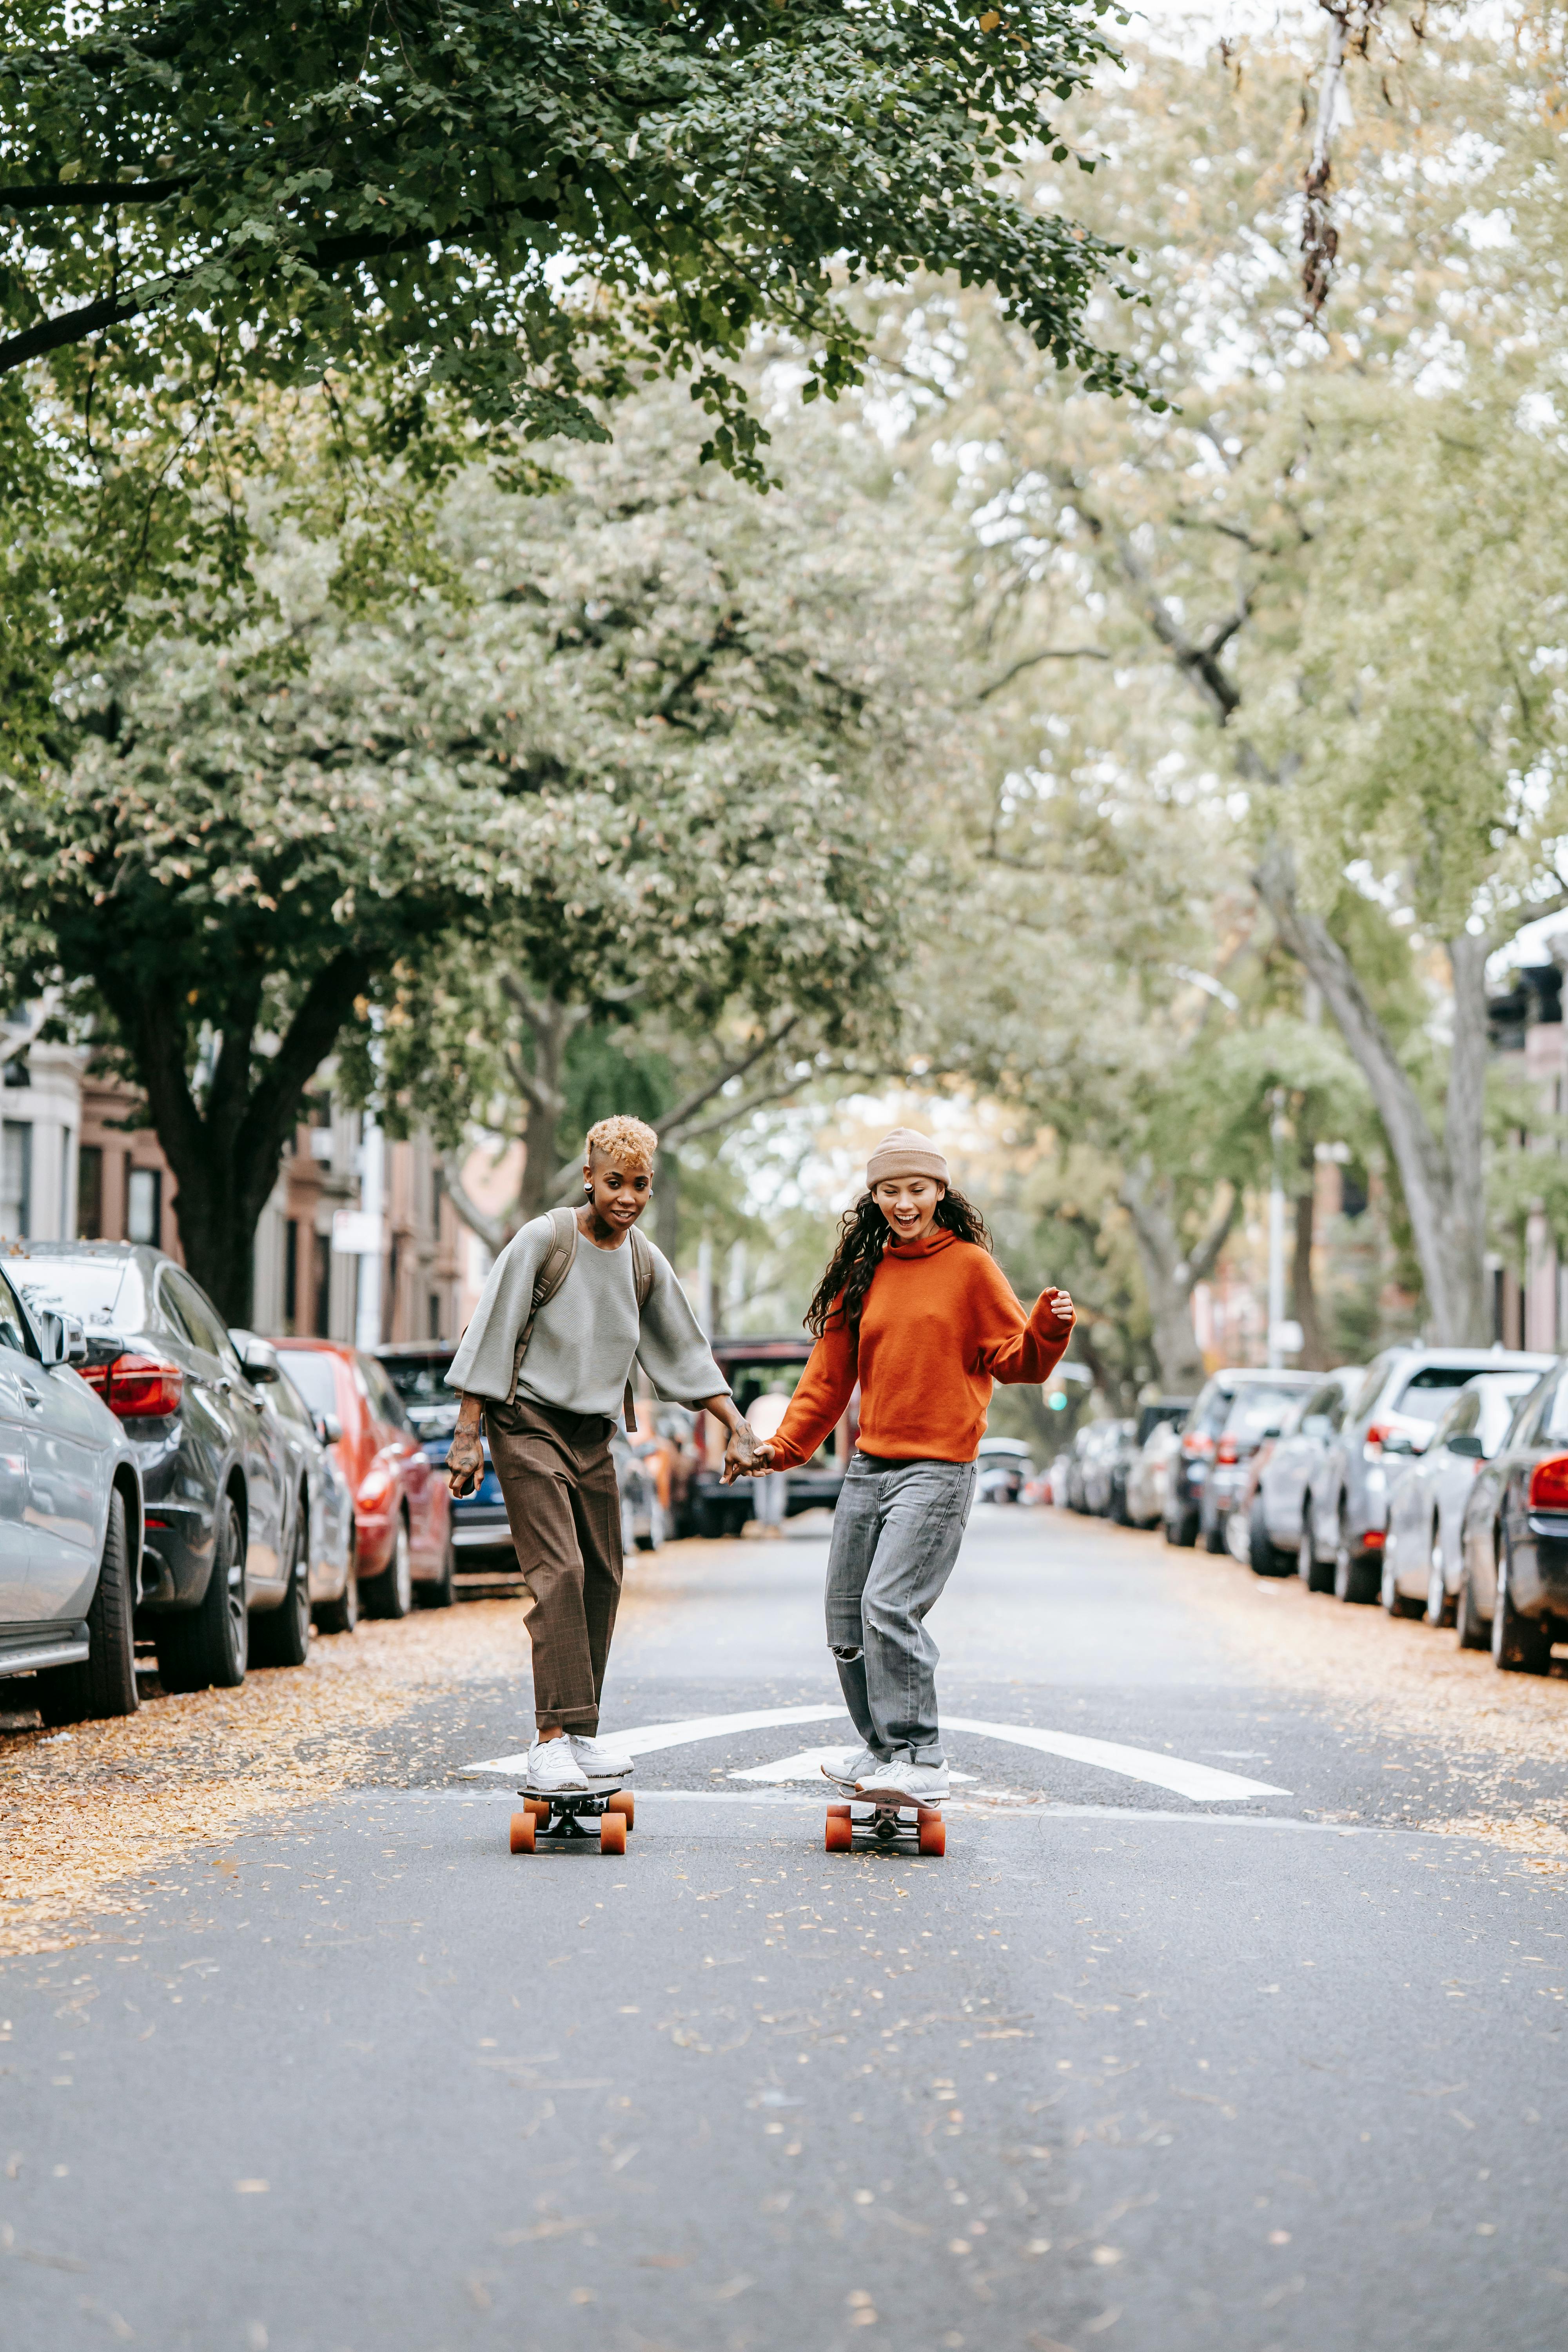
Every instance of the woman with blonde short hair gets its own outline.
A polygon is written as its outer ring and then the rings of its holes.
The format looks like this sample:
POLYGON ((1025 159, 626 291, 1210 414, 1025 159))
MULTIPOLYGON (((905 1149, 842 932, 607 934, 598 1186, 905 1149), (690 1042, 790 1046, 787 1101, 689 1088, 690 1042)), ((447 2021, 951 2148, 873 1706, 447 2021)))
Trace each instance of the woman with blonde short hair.
POLYGON ((470 1493, 483 1473, 481 1412, 528 1595, 536 1723, 529 1766, 530 1784, 544 1791, 580 1791, 593 1780, 621 1779, 632 1759, 598 1738, 600 1701, 624 1573, 620 1504, 611 1444, 637 1360, 662 1400, 709 1409, 731 1432, 725 1461, 732 1472, 749 1465, 753 1441, 667 1259, 636 1227, 651 1197, 657 1133, 640 1120, 619 1115, 595 1124, 584 1141, 584 1201, 527 1223, 497 1258, 447 1377, 463 1401, 447 1465, 454 1496, 470 1493))

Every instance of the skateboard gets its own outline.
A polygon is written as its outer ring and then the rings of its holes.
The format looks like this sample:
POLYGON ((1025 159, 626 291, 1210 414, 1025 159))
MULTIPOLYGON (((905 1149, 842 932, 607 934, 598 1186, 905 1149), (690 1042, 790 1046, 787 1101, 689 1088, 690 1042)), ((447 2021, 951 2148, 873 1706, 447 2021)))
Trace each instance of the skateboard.
POLYGON ((891 1851, 912 1841, 921 1855, 940 1857, 945 1853, 945 1824, 940 1808, 911 1802, 891 1794, 828 1804, 825 1842, 826 1852, 851 1852, 858 1837, 863 1850, 891 1851))
POLYGON ((510 1833, 511 1853, 536 1853, 540 1839, 549 1839, 557 1846, 593 1843, 593 1832, 584 1822, 597 1821, 597 1843, 601 1853, 625 1855, 627 1835, 635 1823, 635 1799, 630 1788, 605 1785, 577 1791, 542 1792, 522 1787, 523 1810, 511 1815, 510 1833))

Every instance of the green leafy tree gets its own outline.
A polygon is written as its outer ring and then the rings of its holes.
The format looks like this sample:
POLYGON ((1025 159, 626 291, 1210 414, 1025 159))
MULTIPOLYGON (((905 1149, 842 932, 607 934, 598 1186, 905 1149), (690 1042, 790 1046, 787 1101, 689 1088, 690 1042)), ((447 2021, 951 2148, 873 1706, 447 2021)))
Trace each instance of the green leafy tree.
POLYGON ((976 0, 452 0, 300 8, 293 0, 17 0, 0 57, 0 499, 10 523, 12 746, 29 744, 28 710, 48 693, 51 647, 120 632, 128 599, 162 598, 197 556, 234 558, 245 534, 230 412, 265 386, 376 387, 375 451, 450 467, 454 437, 503 453, 523 437, 605 436, 605 407, 652 373, 680 374, 710 419, 707 453, 760 482, 766 428, 747 402, 738 364, 760 330, 786 331, 803 355, 811 390, 835 394, 858 377, 863 340, 839 296, 845 279, 896 278, 916 265, 994 286, 1006 310, 1054 361, 1107 386, 1128 378, 1087 324, 1090 299, 1116 257, 1075 218, 1021 200, 1010 171, 1019 150, 1059 140, 1050 116, 1112 52, 1098 27, 1108 0, 1022 0, 1003 17, 976 0))
MULTIPOLYGON (((595 565, 590 493, 508 498, 481 472, 456 485, 414 587, 393 582, 368 604, 356 537, 303 533, 287 494, 254 527, 273 542, 215 616, 208 594, 192 592, 189 626, 96 661, 59 693, 51 722, 59 757, 0 804, 0 968, 15 993, 63 979, 69 1012, 113 1045, 142 1090, 177 1179, 182 1240, 194 1267, 236 1322, 248 1312, 252 1235, 310 1076, 340 1043, 347 1062, 428 1065, 432 1045, 456 1045, 455 1083, 493 1079, 482 1015, 490 982, 601 1024, 637 1005, 678 1012, 685 1034, 778 1040, 795 1019, 828 1045, 879 1017, 898 927, 879 803, 824 761, 828 729, 807 722, 817 698, 853 709, 874 675, 875 658, 838 634, 850 670, 814 680, 800 641, 766 636, 786 605, 752 597, 744 624, 693 554, 702 590, 682 602, 678 547, 667 547, 663 584, 628 550, 624 582, 595 565), (695 723, 704 688, 682 630, 757 641, 714 677, 725 725, 695 723), (623 614, 617 597, 640 584, 641 604, 623 614)), ((867 786, 892 749, 866 719, 847 725, 845 749, 865 738, 853 783, 867 786)), ((644 512, 656 471, 650 446, 646 472, 616 476, 614 497, 644 512)), ((716 476, 738 512, 776 511, 716 476)))

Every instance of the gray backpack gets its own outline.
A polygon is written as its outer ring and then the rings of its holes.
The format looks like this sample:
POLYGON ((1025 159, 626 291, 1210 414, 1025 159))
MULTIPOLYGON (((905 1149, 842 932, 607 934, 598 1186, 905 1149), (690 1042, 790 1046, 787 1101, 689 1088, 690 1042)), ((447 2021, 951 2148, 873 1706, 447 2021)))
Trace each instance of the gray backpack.
MULTIPOLYGON (((550 1212, 552 1235, 532 1287, 529 1315, 516 1346, 510 1402, 515 1396, 517 1379, 538 1313, 559 1293, 574 1265, 580 1232, 574 1209, 564 1205, 550 1212)), ((635 1297, 640 1318, 651 1291, 655 1272, 652 1248, 635 1225, 629 1233, 635 1297)), ((626 1430, 634 1434, 637 1429, 631 1379, 626 1384, 624 1408, 626 1430)))

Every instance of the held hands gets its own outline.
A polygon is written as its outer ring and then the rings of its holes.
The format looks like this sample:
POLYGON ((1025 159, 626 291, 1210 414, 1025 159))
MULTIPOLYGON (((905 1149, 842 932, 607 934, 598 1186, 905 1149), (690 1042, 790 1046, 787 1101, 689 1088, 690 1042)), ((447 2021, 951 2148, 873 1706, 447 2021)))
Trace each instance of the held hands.
POLYGON ((484 1455, 482 1440, 478 1426, 460 1423, 452 1439, 445 1465, 448 1476, 449 1490, 454 1499, 463 1499, 478 1488, 484 1474, 484 1455))
POLYGON ((731 1431, 726 1449, 721 1482, 726 1486, 733 1484, 741 1475, 757 1475, 771 1465, 771 1446, 758 1440, 748 1423, 742 1422, 731 1431))
POLYGON ((1070 1328, 1075 1318, 1074 1305, 1069 1293, 1065 1288, 1054 1287, 1047 1290, 1044 1295, 1053 1319, 1059 1328, 1070 1328))

